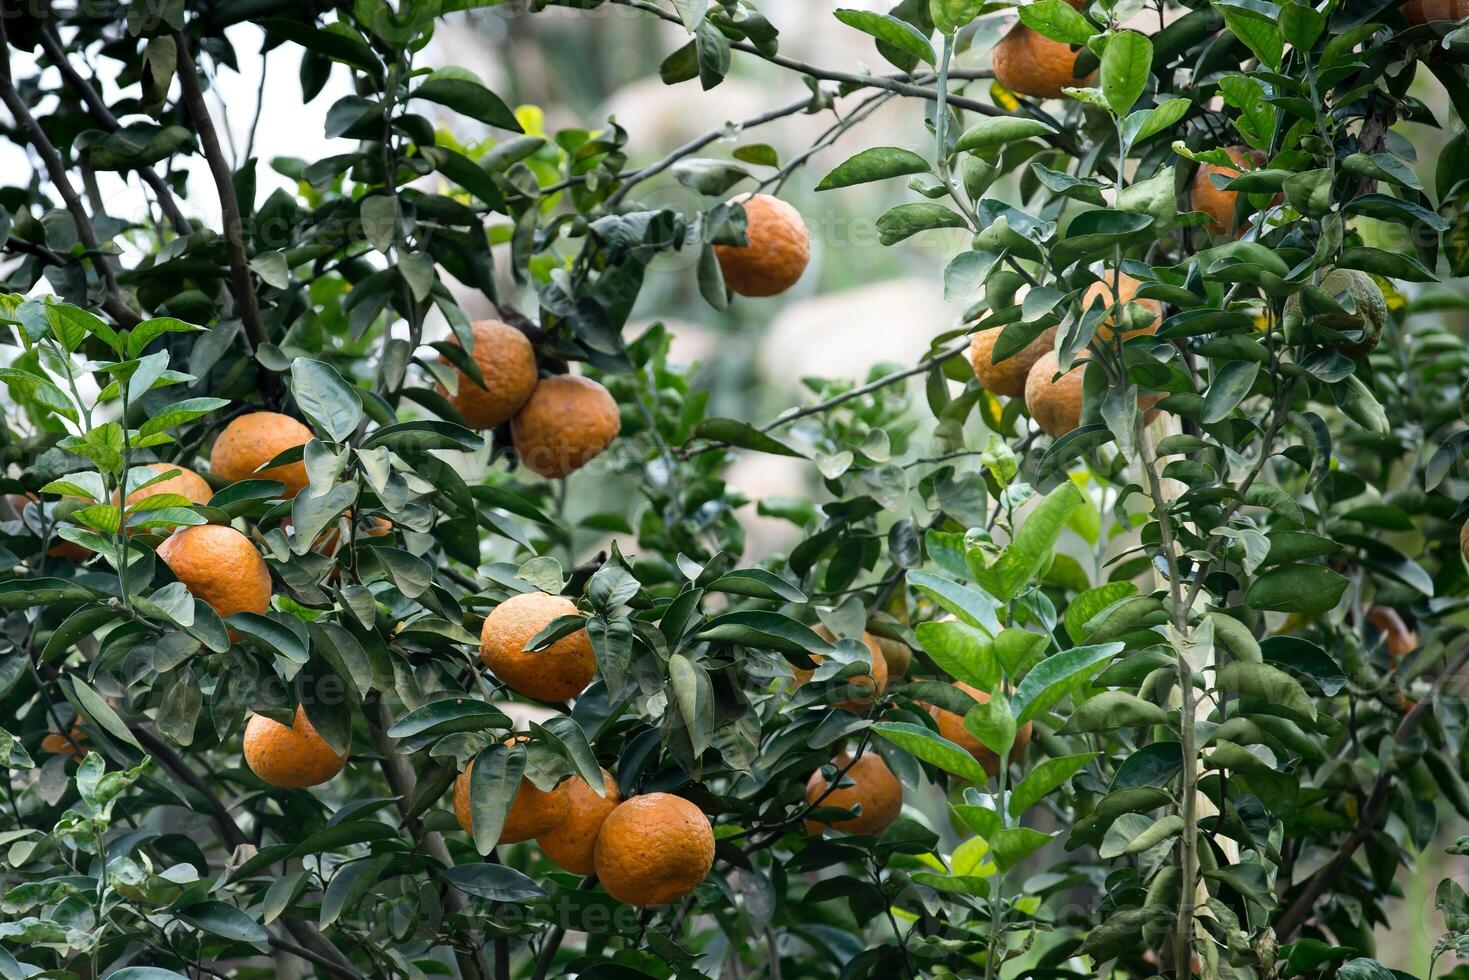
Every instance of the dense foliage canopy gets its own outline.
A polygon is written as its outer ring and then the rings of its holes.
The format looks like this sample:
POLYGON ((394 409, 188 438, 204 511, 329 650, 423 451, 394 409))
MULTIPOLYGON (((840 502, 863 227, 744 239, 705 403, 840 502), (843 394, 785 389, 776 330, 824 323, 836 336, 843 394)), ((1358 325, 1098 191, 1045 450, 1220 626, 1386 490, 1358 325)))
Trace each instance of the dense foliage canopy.
MULTIPOLYGON (((0 764, 7 768, 0 818, 0 976, 620 976, 1382 977, 1373 928, 1422 928, 1423 909, 1391 912, 1410 868, 1469 807, 1465 701, 1466 343, 1443 322, 1469 300, 1445 281, 1469 274, 1469 35, 1458 0, 1041 1, 1013 3, 925 0, 836 11, 831 30, 869 36, 867 65, 822 66, 788 58, 774 24, 749 0, 575 0, 564 5, 669 21, 686 33, 661 66, 668 85, 717 87, 737 62, 806 79, 810 95, 677 148, 645 146, 610 119, 550 132, 536 107, 511 108, 469 69, 428 64, 432 36, 495 0, 89 0, 73 6, 34 0, 0 17, 0 98, 33 171, 3 177, 4 486, 0 514, 0 764), (796 185, 858 201, 905 179, 910 199, 875 217, 883 248, 928 231, 962 232, 941 287, 968 308, 916 365, 877 365, 867 379, 827 378, 812 351, 806 402, 766 422, 716 417, 663 326, 628 329, 651 263, 674 252, 715 311, 788 286, 806 266, 807 231, 768 198, 796 185), (229 160, 206 94, 244 39, 299 52, 302 101, 351 78, 326 115, 330 157, 229 160), (564 820, 567 786, 583 808, 623 798, 584 857, 516 832, 532 804, 564 820), (725 477, 741 453, 808 460, 817 495, 751 500, 725 477), (830 122, 809 151, 784 159, 755 131, 797 113, 830 122), (927 120, 931 143, 897 147, 863 121, 888 102, 927 120), (799 529, 789 550, 750 554, 738 514, 756 511, 799 529), (128 182, 147 208, 111 214, 98 179, 128 182), (472 293, 494 303, 505 333, 476 329, 463 309, 472 293), (689 189, 697 209, 640 203, 667 180, 689 189), (596 514, 569 518, 567 485, 594 487, 596 514), (840 139, 858 146, 824 174, 805 165, 840 139), (289 178, 295 191, 259 192, 265 167, 289 178), (655 890, 639 870, 682 861, 655 890)), ((1469 949, 1469 897, 1446 880, 1437 976, 1469 949)))

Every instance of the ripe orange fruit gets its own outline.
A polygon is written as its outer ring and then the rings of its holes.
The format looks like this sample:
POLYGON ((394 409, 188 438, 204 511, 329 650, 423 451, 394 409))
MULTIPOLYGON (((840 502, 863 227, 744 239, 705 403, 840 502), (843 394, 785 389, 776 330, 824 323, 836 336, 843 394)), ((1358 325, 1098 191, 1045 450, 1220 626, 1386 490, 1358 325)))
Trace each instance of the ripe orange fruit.
POLYGON ((494 428, 513 417, 527 401, 537 384, 537 368, 534 349, 522 332, 498 320, 483 320, 472 323, 474 342, 472 357, 479 367, 484 380, 484 388, 460 371, 457 392, 450 396, 443 387, 438 388, 464 418, 471 428, 480 429, 494 428))
POLYGON ((556 375, 541 380, 520 412, 512 421, 512 438, 518 457, 528 469, 546 478, 562 478, 579 469, 606 449, 620 432, 621 422, 617 404, 605 387, 592 380, 574 375, 556 375))
MULTIPOLYGON (((861 756, 846 771, 841 781, 852 785, 841 785, 827 793, 827 789, 831 784, 818 768, 808 780, 805 798, 807 804, 855 810, 860 806, 860 812, 856 817, 827 824, 812 820, 806 820, 807 833, 818 834, 827 829, 835 829, 857 834, 877 835, 897 818, 902 809, 903 786, 877 753, 870 751, 861 756)), ((851 757, 844 752, 832 761, 838 769, 847 765, 851 757)))
MULTIPOLYGON (((981 765, 992 778, 999 770, 999 757, 964 727, 963 716, 930 704, 929 711, 936 721, 941 735, 968 751, 981 765)), ((1018 730, 1010 755, 1011 762, 1024 750, 1032 735, 1032 724, 1028 722, 1018 730)), ((982 703, 990 701, 988 694, 966 683, 957 681, 953 685, 982 703)))
POLYGON ((1466 521, 1461 529, 1460 536, 1460 540, 1461 552, 1465 560, 1469 562, 1469 521, 1466 521))
MULTIPOLYGON (((549 791, 540 790, 530 778, 522 777, 504 821, 499 842, 505 844, 518 843, 533 838, 550 830, 567 817, 570 809, 569 789, 565 781, 549 791)), ((466 833, 472 833, 472 808, 470 794, 472 763, 456 777, 454 788, 454 805, 456 818, 466 833)))
POLYGON ((996 81, 1012 92, 1039 98, 1059 98, 1064 96, 1063 88, 1086 85, 1088 80, 1077 78, 1074 73, 1078 53, 1070 45, 1047 37, 1018 23, 992 50, 992 65, 996 81))
POLYGON ((1058 379, 1053 379, 1058 369, 1058 358, 1054 351, 1049 351, 1036 361, 1027 377, 1025 391, 1025 403, 1030 414, 1043 431, 1055 438, 1059 438, 1077 427, 1080 423, 1083 395, 1084 361, 1090 355, 1085 351, 1080 352, 1072 368, 1058 379))
POLYGON ((1159 300, 1150 298, 1136 299, 1136 294, 1142 283, 1125 273, 1104 270, 1102 279, 1091 284, 1083 295, 1082 310, 1090 308, 1099 296, 1103 306, 1109 308, 1114 301, 1112 289, 1115 275, 1124 308, 1102 320, 1098 325, 1095 336, 1098 341, 1110 344, 1116 335, 1118 314, 1126 314, 1127 304, 1137 304, 1152 313, 1152 319, 1142 327, 1122 330, 1124 340, 1137 336, 1154 333, 1162 321, 1163 305, 1159 300))
POLYGON ((1384 636, 1387 652, 1391 661, 1396 662, 1418 648, 1420 641, 1417 632, 1409 628, 1397 611, 1391 607, 1380 605, 1372 605, 1367 612, 1367 618, 1384 636))
POLYGON ((194 505, 206 505, 213 496, 213 491, 209 484, 193 470, 175 464, 163 463, 150 463, 147 467, 157 473, 177 471, 174 476, 134 491, 126 497, 126 504, 132 506, 145 499, 162 494, 177 494, 185 497, 194 505))
POLYGON ((809 261, 810 251, 810 235, 799 212, 789 203, 770 195, 754 194, 734 199, 743 206, 746 218, 747 245, 715 245, 714 249, 727 287, 737 294, 750 297, 767 297, 783 292, 799 280, 809 261))
POLYGON ((1018 352, 998 363, 993 363, 994 346, 1004 328, 995 327, 979 331, 973 337, 970 348, 970 360, 976 376, 985 387, 998 396, 1018 397, 1023 396, 1027 374, 1041 356, 1055 346, 1056 327, 1048 328, 1018 352))
POLYGON ((1469 18, 1469 0, 1407 0, 1400 9, 1405 20, 1410 24, 1421 25, 1433 22, 1456 22, 1469 18))
POLYGON ((1242 231, 1235 223, 1237 192, 1218 189, 1210 179, 1211 175, 1218 174, 1230 179, 1240 176, 1244 170, 1254 169, 1260 162, 1257 156, 1245 146, 1227 147, 1225 152, 1240 166, 1233 168, 1204 163, 1196 169, 1190 185, 1190 209, 1209 214, 1212 220, 1206 227, 1210 233, 1220 235, 1242 231))
POLYGON ((69 737, 56 732, 51 732, 45 735, 40 744, 41 751, 53 754, 70 756, 74 758, 82 758, 86 753, 87 735, 79 728, 74 726, 70 729, 69 737))
POLYGON ((312 437, 311 430, 294 418, 273 412, 255 412, 235 418, 215 440, 210 457, 210 469, 217 475, 231 483, 253 478, 281 481, 285 486, 284 497, 292 498, 309 484, 304 460, 256 472, 258 468, 288 449, 307 443, 312 437))
POLYGON ((317 732, 302 707, 298 705, 292 724, 288 727, 262 715, 252 715, 244 731, 244 757, 250 769, 265 782, 278 787, 303 788, 324 783, 338 774, 347 761, 348 753, 338 754, 317 732))
POLYGON ((567 781, 569 797, 569 811, 566 817, 553 828, 537 836, 537 844, 547 857, 566 871, 582 875, 591 874, 594 869, 596 842, 606 818, 620 802, 620 795, 616 779, 604 769, 603 774, 605 796, 598 795, 583 778, 576 776, 567 781))
POLYGON ((595 676, 597 664, 587 632, 583 629, 558 639, 544 650, 525 652, 525 645, 550 622, 560 616, 579 614, 571 599, 534 592, 513 596, 501 603, 486 617, 481 634, 481 660, 498 678, 521 695, 545 702, 559 702, 579 695, 595 676))
POLYGON ((693 802, 667 793, 649 793, 621 802, 604 820, 594 848, 594 870, 606 891, 621 902, 638 907, 659 906, 681 899, 704 881, 713 865, 715 846, 708 818, 693 802))
POLYGON ((912 650, 902 641, 877 635, 876 639, 886 664, 888 678, 904 676, 912 663, 912 650))
MULTIPOLYGON (((861 641, 868 647, 872 669, 869 674, 830 680, 826 683, 839 685, 844 693, 849 691, 852 695, 849 699, 838 702, 834 706, 844 708, 860 715, 885 693, 889 675, 887 661, 876 638, 864 631, 861 641)), ((793 667, 794 680, 792 691, 798 689, 810 681, 816 670, 793 667)), ((824 627, 818 627, 815 632, 826 640, 833 641, 833 635, 824 627)), ((811 659, 819 664, 823 659, 820 655, 812 654, 811 659)))
POLYGON ((241 612, 265 613, 269 609, 272 592, 270 575, 264 560, 248 538, 231 527, 219 525, 199 525, 180 529, 158 546, 156 553, 195 597, 204 601, 222 618, 241 612))

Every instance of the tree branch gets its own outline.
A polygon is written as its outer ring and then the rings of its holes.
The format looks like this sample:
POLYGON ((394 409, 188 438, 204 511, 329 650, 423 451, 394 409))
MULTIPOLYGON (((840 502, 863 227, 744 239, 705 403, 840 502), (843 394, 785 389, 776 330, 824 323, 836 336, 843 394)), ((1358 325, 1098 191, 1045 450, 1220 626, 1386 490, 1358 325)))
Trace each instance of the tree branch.
POLYGON ((84 204, 71 182, 63 160, 17 91, 12 75, 9 54, 10 41, 2 18, 0 18, 0 97, 16 122, 24 131, 45 166, 49 178, 60 194, 75 224, 78 236, 93 258, 94 265, 106 289, 102 308, 121 325, 131 327, 140 322, 140 317, 123 299, 111 265, 103 252, 84 204))
MULTIPOLYGON (((60 73, 65 83, 75 91, 86 106, 90 115, 110 132, 121 128, 121 123, 102 98, 94 86, 77 71, 70 61, 53 24, 47 22, 41 34, 42 47, 60 73)), ((192 227, 180 209, 171 190, 159 174, 149 165, 138 169, 139 176, 153 190, 161 208, 177 235, 186 236, 194 232, 192 227)))
MULTIPOLYGON (((821 413, 846 402, 876 391, 912 376, 920 374, 968 349, 970 342, 967 336, 962 343, 923 360, 913 367, 898 371, 818 403, 793 409, 757 427, 757 431, 764 433, 799 419, 821 413)), ((730 446, 728 442, 719 441, 680 449, 676 455, 684 460, 730 446)))
MULTIPOLYGON (((1273 926, 1278 942, 1286 942, 1317 910, 1317 904, 1322 894, 1345 869, 1356 852, 1370 837, 1386 804, 1394 774, 1385 767, 1376 778, 1355 827, 1342 842, 1334 856, 1310 878, 1295 899, 1273 926)), ((1413 736, 1444 686, 1469 663, 1469 637, 1461 637, 1458 643, 1459 649, 1438 676, 1429 694, 1418 702, 1403 718, 1393 736, 1394 741, 1401 746, 1413 736)))
MULTIPOLYGON (((205 101, 186 36, 181 30, 173 33, 177 52, 178 66, 177 75, 180 81, 184 104, 197 132, 219 196, 223 228, 237 309, 253 354, 269 341, 262 319, 244 242, 241 213, 234 185, 234 176, 225 157, 205 101)), ((263 371, 258 373, 268 398, 273 399, 278 390, 278 380, 273 372, 263 371)))

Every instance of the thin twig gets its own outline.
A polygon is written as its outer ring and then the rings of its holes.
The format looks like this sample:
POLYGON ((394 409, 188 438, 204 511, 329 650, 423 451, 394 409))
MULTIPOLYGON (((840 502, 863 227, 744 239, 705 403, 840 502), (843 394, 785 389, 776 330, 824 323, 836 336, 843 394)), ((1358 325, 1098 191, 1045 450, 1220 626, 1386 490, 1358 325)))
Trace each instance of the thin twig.
MULTIPOLYGON (((226 160, 214 125, 206 104, 186 36, 181 30, 173 33, 178 57, 178 75, 185 105, 196 129, 219 196, 224 236, 238 312, 253 354, 268 342, 250 269, 243 236, 241 213, 234 186, 234 175, 226 160)), ((273 401, 278 391, 278 382, 274 372, 262 371, 259 376, 268 400, 273 401)))

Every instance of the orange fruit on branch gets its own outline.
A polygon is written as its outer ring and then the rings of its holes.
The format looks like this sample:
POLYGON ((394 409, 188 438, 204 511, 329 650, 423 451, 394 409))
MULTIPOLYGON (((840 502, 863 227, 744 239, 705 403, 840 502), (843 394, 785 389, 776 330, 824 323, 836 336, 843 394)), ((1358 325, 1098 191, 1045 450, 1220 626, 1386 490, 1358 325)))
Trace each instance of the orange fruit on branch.
POLYGON ((1469 18, 1469 0, 1407 0, 1400 9, 1405 20, 1410 24, 1421 25, 1433 22, 1457 22, 1469 18))
POLYGON ((979 331, 973 336, 969 353, 974 372, 981 384, 996 395, 1013 398, 1023 396, 1027 376, 1037 360, 1055 345, 1056 327, 1048 328, 1018 352, 997 363, 993 361, 994 347, 1004 327, 994 327, 979 331))
POLYGON ((767 297, 783 292, 798 281, 810 259, 810 235, 799 212, 789 203, 770 195, 754 194, 734 199, 743 207, 746 218, 747 245, 715 245, 714 249, 726 285, 735 293, 750 297, 767 297))
POLYGON ((713 865, 715 842, 707 817, 693 802, 667 793, 652 793, 634 797, 618 805, 604 820, 594 848, 594 870, 606 891, 621 902, 642 908, 663 905, 683 898, 704 881, 713 865))
POLYGON ((1255 169, 1261 162, 1258 154, 1244 146, 1227 147, 1225 151, 1238 166, 1233 168, 1206 163, 1201 163, 1196 170, 1190 184, 1190 209, 1209 214, 1212 220, 1205 228, 1215 235, 1234 234, 1242 230, 1236 223, 1236 203, 1239 192, 1223 190, 1215 186, 1211 178, 1215 174, 1231 179, 1239 176, 1246 170, 1255 169))
MULTIPOLYGON (((498 843, 506 844, 518 843, 541 835, 555 827, 568 816, 570 809, 569 789, 565 780, 550 791, 541 790, 529 777, 522 777, 504 821, 498 843)), ((470 791, 473 762, 456 777, 454 788, 454 807, 457 820, 466 833, 472 834, 472 805, 470 791)))
POLYGON ((534 592, 513 596, 498 605, 485 619, 481 633, 481 660, 511 690, 540 701, 559 702, 579 695, 595 676, 597 663, 585 628, 558 639, 547 648, 533 652, 525 650, 526 644, 548 624, 560 616, 579 615, 575 605, 569 598, 534 592))
MULTIPOLYGON (((857 834, 876 836, 896 819, 902 810, 903 786, 877 752, 867 751, 851 764, 834 789, 827 791, 832 784, 818 768, 808 780, 805 798, 808 805, 860 811, 855 817, 828 824, 808 819, 805 824, 809 833, 818 834, 827 829, 835 829, 857 834)), ((844 753, 832 760, 838 771, 849 764, 852 758, 844 753)))
POLYGON ((244 732, 244 756, 249 768, 266 783, 283 788, 303 788, 324 783, 338 774, 347 761, 348 753, 337 753, 317 732, 302 707, 298 706, 291 726, 287 727, 263 715, 252 715, 244 732))
POLYGON ((241 612, 265 613, 269 609, 272 592, 269 570, 264 560, 248 538, 231 527, 220 525, 199 525, 178 530, 158 546, 156 553, 168 566, 176 578, 197 598, 207 603, 222 618, 241 612))
POLYGON ((41 751, 52 754, 69 756, 75 758, 82 758, 88 751, 86 747, 87 735, 78 727, 74 726, 70 728, 69 735, 63 735, 57 732, 49 732, 43 738, 40 744, 41 751))
POLYGON ((546 478, 562 478, 579 469, 606 449, 620 432, 621 422, 617 404, 606 388, 591 379, 570 375, 555 375, 541 380, 520 412, 512 421, 512 437, 517 456, 528 469, 546 478))
POLYGON ((1090 355, 1085 351, 1078 353, 1078 359, 1068 371, 1059 378, 1055 378, 1058 368, 1058 359, 1055 351, 1048 351, 1038 359, 1027 376, 1025 391, 1025 404, 1032 417, 1043 431, 1055 438, 1059 438, 1077 427, 1080 423, 1083 397, 1084 361, 1090 355))
POLYGON ((595 846, 605 821, 621 800, 616 778, 602 769, 605 796, 597 794, 584 779, 577 775, 567 781, 570 808, 565 818, 551 829, 537 836, 537 843, 546 857, 568 872, 583 875, 592 874, 595 863, 595 846))
POLYGON ((256 471, 285 450, 308 443, 312 437, 310 429, 296 419, 275 412, 255 412, 238 417, 230 422, 215 440, 210 456, 210 468, 216 475, 232 483, 248 479, 275 480, 285 484, 284 497, 292 498, 309 484, 304 460, 256 471))
MULTIPOLYGON (((477 429, 493 428, 511 419, 524 405, 537 385, 537 369, 534 349, 524 333, 498 320, 483 320, 472 323, 474 344, 471 356, 480 369, 484 382, 483 387, 463 372, 458 372, 458 390, 451 396, 441 385, 440 390, 471 427, 477 429)), ((446 358, 440 358, 443 363, 450 363, 446 358)))
MULTIPOLYGON (((941 736, 967 750, 980 764, 983 769, 992 777, 999 771, 999 758, 995 753, 965 728, 963 716, 931 704, 928 710, 937 723, 941 736)), ((1017 732, 1009 757, 1012 762, 1024 749, 1030 740, 1032 732, 1032 723, 1026 722, 1017 732)), ((988 694, 966 683, 957 681, 953 685, 981 703, 987 703, 990 698, 988 694)))
POLYGON ((992 65, 996 80, 1012 92, 1037 98, 1059 98, 1064 96, 1063 88, 1087 85, 1088 80, 1075 77, 1074 71, 1078 54, 1070 45, 1047 37, 1021 24, 1017 24, 992 50, 992 65))
POLYGON ((1099 297, 1104 308, 1110 310, 1114 301, 1113 287, 1115 275, 1122 309, 1110 313, 1098 324, 1095 336, 1099 342, 1110 344, 1117 334, 1118 314, 1123 316, 1123 339, 1153 334, 1162 321, 1163 305, 1160 300, 1148 298, 1136 299, 1136 293, 1143 284, 1138 280, 1124 273, 1104 270, 1102 278, 1089 286, 1083 295, 1082 304, 1083 311, 1089 309, 1099 297), (1132 326, 1134 321, 1128 310, 1131 305, 1140 306, 1153 315, 1143 326, 1132 326))
MULTIPOLYGON (((851 691, 852 697, 834 704, 858 714, 863 713, 885 693, 889 675, 887 660, 876 638, 864 631, 861 639, 869 651, 871 666, 870 673, 861 676, 828 679, 825 683, 841 685, 844 692, 851 691)), ((807 684, 815 674, 815 669, 793 667, 794 680, 793 691, 807 684)), ((824 627, 819 627, 815 632, 826 640, 833 641, 833 635, 824 627)), ((811 659, 819 665, 823 659, 821 655, 811 654, 811 659)))

